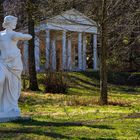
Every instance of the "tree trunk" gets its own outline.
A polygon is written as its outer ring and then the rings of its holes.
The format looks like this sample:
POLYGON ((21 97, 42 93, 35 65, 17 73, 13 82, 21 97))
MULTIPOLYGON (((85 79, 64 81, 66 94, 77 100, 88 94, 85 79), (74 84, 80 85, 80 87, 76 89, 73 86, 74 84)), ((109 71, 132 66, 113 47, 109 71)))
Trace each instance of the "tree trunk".
POLYGON ((29 41, 29 46, 28 50, 29 54, 29 81, 30 81, 29 85, 30 83, 29 88, 30 90, 35 91, 39 90, 38 86, 37 77, 35 65, 35 53, 34 55, 35 46, 34 41, 35 37, 34 24, 34 20, 32 18, 32 14, 30 11, 28 14, 28 33, 32 35, 33 38, 30 40, 29 41))
POLYGON ((102 21, 101 26, 101 59, 100 63, 101 61, 100 68, 100 104, 103 105, 107 105, 108 103, 107 87, 107 63, 106 65, 107 57, 107 20, 106 22, 107 14, 107 8, 106 3, 107 5, 107 0, 103 0, 102 7, 102 19, 101 23, 102 21))
POLYGON ((0 32, 3 28, 2 27, 3 20, 4 18, 3 7, 3 1, 0 1, 0 20, 1 18, 0 23, 0 32))

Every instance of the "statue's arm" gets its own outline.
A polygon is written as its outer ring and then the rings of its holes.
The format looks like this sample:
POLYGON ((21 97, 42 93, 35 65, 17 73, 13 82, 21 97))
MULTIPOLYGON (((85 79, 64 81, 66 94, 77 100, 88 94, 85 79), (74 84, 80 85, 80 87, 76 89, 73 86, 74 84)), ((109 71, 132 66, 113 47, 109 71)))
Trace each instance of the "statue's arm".
POLYGON ((24 40, 28 40, 32 39, 32 36, 29 34, 25 34, 17 32, 15 32, 12 37, 13 40, 15 41, 24 40))

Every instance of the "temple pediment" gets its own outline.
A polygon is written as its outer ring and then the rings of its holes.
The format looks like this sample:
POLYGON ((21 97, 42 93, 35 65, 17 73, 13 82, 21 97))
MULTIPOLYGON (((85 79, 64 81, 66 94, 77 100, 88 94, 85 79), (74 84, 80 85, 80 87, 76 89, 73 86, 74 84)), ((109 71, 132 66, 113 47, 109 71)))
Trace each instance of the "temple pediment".
POLYGON ((79 32, 96 33, 97 33, 97 23, 86 16, 78 11, 74 9, 72 9, 67 11, 66 11, 63 13, 59 15, 46 20, 45 22, 37 27, 37 29, 45 29, 43 28, 58 30, 65 30, 79 32))
POLYGON ((69 10, 63 13, 48 20, 47 21, 47 22, 56 23, 67 24, 78 25, 82 25, 91 26, 89 25, 93 26, 97 26, 96 22, 90 19, 83 14, 78 11, 74 9, 70 10, 69 10))

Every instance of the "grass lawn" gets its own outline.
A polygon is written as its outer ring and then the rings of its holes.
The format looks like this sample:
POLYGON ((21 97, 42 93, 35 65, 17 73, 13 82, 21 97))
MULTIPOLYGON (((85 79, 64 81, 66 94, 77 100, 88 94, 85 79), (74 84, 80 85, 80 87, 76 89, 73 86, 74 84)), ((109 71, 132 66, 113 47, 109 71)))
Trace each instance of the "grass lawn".
MULTIPOLYGON (((40 92, 22 92, 19 103, 22 113, 25 117, 27 115, 31 116, 31 120, 21 120, 13 122, 4 123, 0 123, 0 139, 4 139, 17 140, 21 139, 24 140, 33 140, 31 139, 40 140, 55 140, 59 139, 70 140, 140 140, 140 87, 130 87, 122 85, 121 86, 109 84, 109 105, 105 106, 101 106, 98 104, 99 92, 99 82, 98 78, 95 73, 91 72, 74 72, 70 73, 71 81, 71 86, 67 94, 52 94, 40 92)), ((40 80, 43 76, 39 76, 40 80)), ((43 88, 42 84, 39 86, 43 88)))

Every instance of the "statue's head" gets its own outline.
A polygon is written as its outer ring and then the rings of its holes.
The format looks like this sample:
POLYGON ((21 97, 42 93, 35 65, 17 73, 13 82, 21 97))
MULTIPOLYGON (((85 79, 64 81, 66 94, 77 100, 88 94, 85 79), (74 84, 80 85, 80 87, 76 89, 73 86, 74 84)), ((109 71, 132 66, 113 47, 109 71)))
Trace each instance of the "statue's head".
POLYGON ((15 29, 16 27, 17 21, 17 17, 9 15, 5 17, 4 20, 3 24, 3 28, 8 29, 6 28, 15 29))

